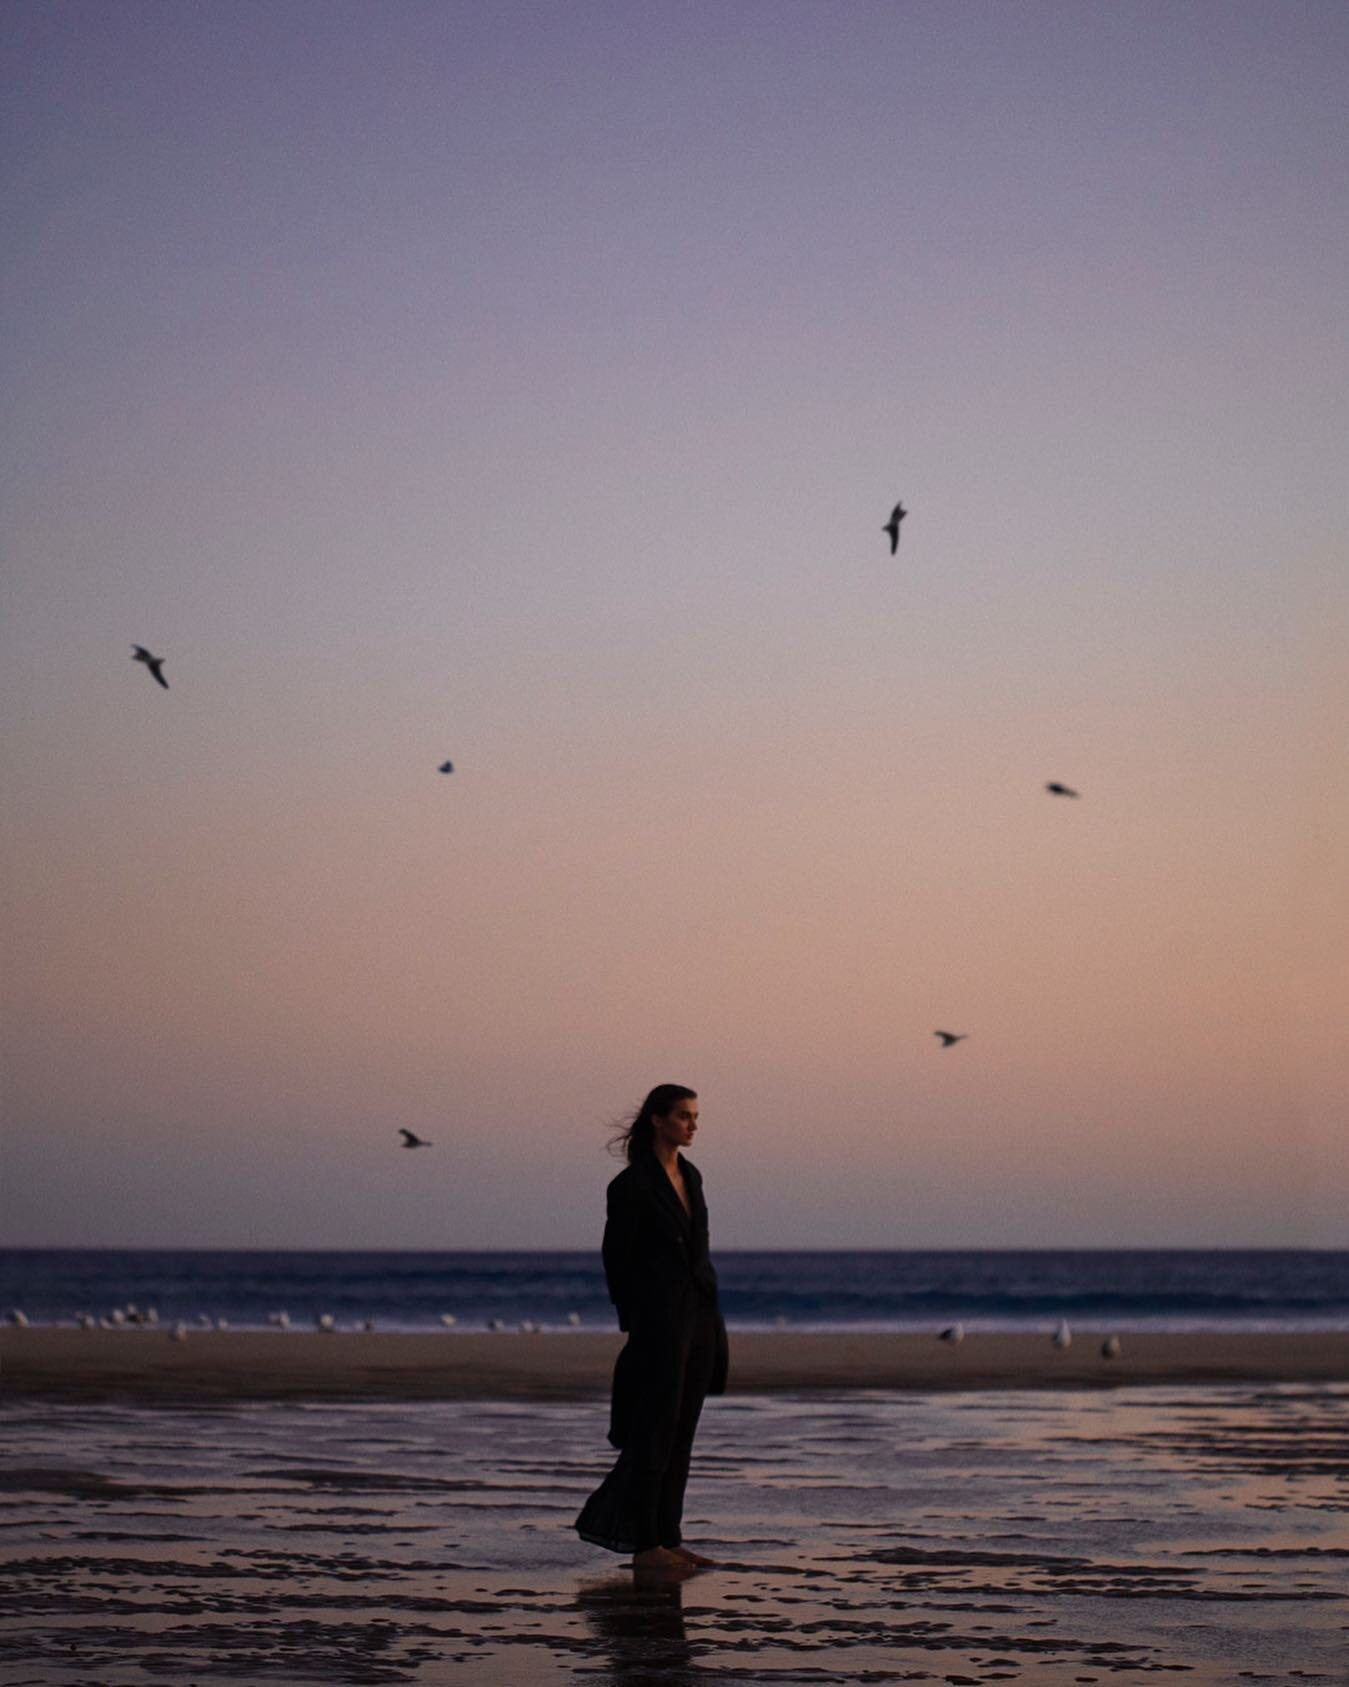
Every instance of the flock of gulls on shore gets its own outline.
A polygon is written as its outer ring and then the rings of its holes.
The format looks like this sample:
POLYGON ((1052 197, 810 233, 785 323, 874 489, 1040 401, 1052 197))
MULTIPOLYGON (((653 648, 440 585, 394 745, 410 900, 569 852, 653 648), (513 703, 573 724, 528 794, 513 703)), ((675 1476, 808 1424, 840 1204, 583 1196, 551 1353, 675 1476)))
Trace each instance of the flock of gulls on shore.
MULTIPOLYGON (((84 1310, 73 1321, 83 1330, 125 1330, 166 1328, 173 1342, 187 1341, 190 1331, 228 1331, 233 1327, 229 1319, 200 1314, 190 1323, 181 1319, 161 1327, 158 1309, 128 1303, 98 1317, 84 1310)), ((964 1325, 958 1322, 942 1329, 937 1338, 949 1347, 958 1347, 967 1339, 964 1325)), ((1067 1321, 1060 1319, 1050 1339, 1055 1350, 1065 1351, 1072 1346, 1073 1336, 1067 1321)), ((337 1334, 343 1330, 332 1313, 318 1313, 312 1318, 313 1329, 320 1334, 337 1334)), ((267 1325, 279 1331, 288 1332, 296 1327, 287 1311, 279 1310, 268 1314, 267 1325)), ((1122 1350, 1120 1336, 1111 1334, 1101 1343, 1100 1354, 1107 1359, 1117 1358, 1122 1350)), ((515 1334, 544 1334, 548 1326, 527 1318, 514 1326, 515 1334)), ((346 1327, 352 1333, 372 1333, 378 1328, 375 1319, 363 1318, 346 1327)), ((11 1326, 29 1328, 30 1320, 22 1309, 12 1309, 8 1315, 11 1326)), ((506 1333, 512 1329, 502 1318, 487 1319, 483 1327, 493 1333, 506 1333)), ((580 1329, 583 1321, 577 1311, 567 1313, 563 1328, 580 1329)), ((455 1314, 443 1313, 438 1322, 450 1331, 459 1325, 455 1314)), ((779 1315, 772 1326, 779 1330, 788 1328, 788 1319, 779 1315)))
MULTIPOLYGON (((75 1325, 82 1330, 134 1330, 167 1329, 171 1339, 179 1342, 187 1340, 190 1330, 227 1331, 234 1327, 228 1318, 214 1318, 203 1312, 190 1322, 182 1319, 161 1325, 158 1309, 152 1306, 143 1309, 134 1303, 128 1303, 98 1317, 87 1311, 80 1311, 74 1318, 75 1325)), ((337 1334, 343 1329, 332 1313, 318 1313, 312 1319, 313 1330, 321 1334, 337 1334)), ((297 1328, 288 1311, 280 1310, 268 1314, 267 1325, 284 1332, 297 1328)), ((373 1318, 361 1318, 345 1328, 353 1333, 373 1333, 378 1327, 373 1318)), ((515 1326, 517 1333, 530 1334, 544 1333, 546 1325, 526 1318, 515 1326)), ((8 1314, 8 1322, 15 1328, 30 1328, 30 1319, 22 1309, 14 1308, 8 1314)), ((494 1333, 506 1333, 511 1327, 502 1318, 490 1318, 483 1327, 494 1333)), ((570 1311, 564 1320, 565 1328, 580 1329, 582 1322, 579 1312, 570 1311)), ((440 1314, 439 1324, 446 1329, 455 1329, 459 1321, 454 1314, 440 1314)))
MULTIPOLYGON (((85 1311, 77 1315, 76 1322, 83 1329, 123 1329, 159 1327, 158 1311, 153 1307, 143 1310, 129 1304, 97 1318, 85 1311)), ((145 646, 133 644, 133 660, 144 665, 157 684, 166 691, 170 689, 163 671, 166 659, 152 654, 145 646)), ((231 1327, 226 1319, 214 1319, 203 1313, 198 1316, 193 1326, 180 1319, 170 1327, 171 1340, 185 1341, 191 1328, 225 1330, 231 1327)), ((890 539, 890 554, 893 558, 898 552, 901 524, 909 513, 901 501, 896 503, 882 530, 890 539)), ((959 1347, 966 1338, 966 1329, 959 1321, 941 1330, 937 1339, 951 1347, 959 1347)), ((1050 1339, 1055 1350, 1066 1351, 1074 1339, 1067 1322, 1060 1320, 1050 1339)), ((1053 797, 1079 799, 1080 792, 1058 780, 1045 782, 1044 790, 1053 797)), ((407 1150, 431 1147, 433 1143, 400 1126, 401 1146, 407 1150)), ((970 1033, 939 1030, 933 1032, 944 1051, 967 1039, 970 1033)), ((339 1329, 333 1314, 321 1313, 312 1320, 316 1331, 326 1334, 336 1333, 339 1329)), ((1118 1357, 1122 1349, 1119 1336, 1111 1334, 1102 1343, 1100 1353, 1106 1360, 1118 1357)), ((269 1315, 268 1324, 282 1331, 293 1328, 289 1313, 280 1310, 269 1315)), ((516 1327, 519 1334, 541 1333, 545 1326, 532 1320, 523 1320, 516 1327)), ((21 1309, 12 1309, 8 1321, 16 1327, 27 1327, 30 1321, 21 1309)), ((494 1332, 505 1332, 509 1326, 499 1318, 487 1320, 485 1327, 494 1332)), ((350 1327, 367 1333, 377 1327, 372 1319, 364 1319, 350 1327)), ((454 763, 447 759, 436 768, 442 776, 454 773, 454 763)), ((581 1316, 573 1311, 566 1316, 567 1327, 580 1328, 581 1316)), ((439 1322, 448 1329, 456 1327, 456 1317, 444 1313, 439 1322)), ((786 1328, 787 1320, 781 1316, 775 1320, 775 1328, 786 1328)))

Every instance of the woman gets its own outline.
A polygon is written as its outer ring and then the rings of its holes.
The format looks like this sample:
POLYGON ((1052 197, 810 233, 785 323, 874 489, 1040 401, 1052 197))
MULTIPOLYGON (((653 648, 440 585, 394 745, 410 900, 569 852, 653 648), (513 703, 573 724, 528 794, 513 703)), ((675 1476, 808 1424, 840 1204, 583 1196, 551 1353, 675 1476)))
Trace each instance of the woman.
POLYGON ((699 1121, 696 1091, 668 1083, 653 1089, 619 1138, 629 1164, 608 1186, 603 1258, 609 1294, 628 1339, 615 1364, 608 1440, 622 1453, 612 1471, 584 1506, 574 1525, 584 1541, 633 1556, 634 1569, 709 1566, 715 1561, 683 1546, 680 1524, 692 1442, 705 1395, 725 1393, 729 1348, 718 1301, 717 1277, 708 1254, 708 1223, 700 1173, 679 1151, 691 1145, 699 1121))

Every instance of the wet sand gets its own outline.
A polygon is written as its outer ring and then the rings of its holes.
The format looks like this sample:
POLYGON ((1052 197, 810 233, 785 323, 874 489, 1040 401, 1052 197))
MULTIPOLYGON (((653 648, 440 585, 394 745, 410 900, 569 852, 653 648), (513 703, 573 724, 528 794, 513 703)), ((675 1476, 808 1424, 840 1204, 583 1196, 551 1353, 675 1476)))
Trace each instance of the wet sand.
MULTIPOLYGON (((0 1337, 0 1389, 7 1397, 132 1398, 161 1401, 368 1398, 419 1400, 579 1398, 606 1391, 623 1337, 615 1333, 425 1333, 193 1331, 180 1343, 161 1328, 104 1331, 51 1328, 7 1329, 0 1337)), ((732 1331, 729 1393, 833 1389, 873 1389, 918 1391, 1113 1387, 1170 1384, 1349 1381, 1349 1335, 1341 1333, 1122 1333, 1119 1358, 1102 1357, 1100 1336, 1078 1336, 1069 1350, 1056 1351, 1046 1334, 971 1334, 956 1348, 927 1335, 732 1331)))
POLYGON ((1276 1385, 1062 1391, 746 1394, 709 1402, 700 1428, 685 1518, 687 1540, 716 1556, 719 1567, 678 1580, 636 1579, 623 1561, 578 1541, 571 1520, 608 1465, 603 1401, 265 1401, 188 1405, 38 1399, 8 1402, 0 1413, 0 1672, 15 1687, 141 1687, 232 1682, 283 1687, 552 1687, 563 1683, 847 1687, 904 1682, 1055 1687, 1164 1679, 1201 1687, 1301 1687, 1342 1681, 1349 1612, 1349 1388, 1276 1385))

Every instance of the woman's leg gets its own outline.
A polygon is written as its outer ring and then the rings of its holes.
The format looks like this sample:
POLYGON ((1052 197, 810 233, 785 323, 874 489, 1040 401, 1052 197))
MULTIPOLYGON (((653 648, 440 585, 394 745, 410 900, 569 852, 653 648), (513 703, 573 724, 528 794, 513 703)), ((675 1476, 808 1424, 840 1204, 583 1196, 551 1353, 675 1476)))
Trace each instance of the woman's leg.
POLYGON ((704 1315, 700 1317, 684 1371, 683 1384, 670 1458, 660 1480, 656 1520, 658 1541, 667 1548, 682 1547, 682 1513, 691 1457, 691 1448, 714 1365, 716 1326, 714 1317, 704 1315))

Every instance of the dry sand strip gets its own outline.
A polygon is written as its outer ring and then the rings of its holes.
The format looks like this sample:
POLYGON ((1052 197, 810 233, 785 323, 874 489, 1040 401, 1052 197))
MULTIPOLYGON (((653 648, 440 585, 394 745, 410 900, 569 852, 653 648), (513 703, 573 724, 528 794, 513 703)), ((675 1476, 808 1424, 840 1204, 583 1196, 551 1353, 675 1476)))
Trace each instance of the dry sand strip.
MULTIPOLYGON (((349 1333, 197 1331, 178 1343, 161 1330, 93 1331, 28 1327, 0 1335, 0 1396, 179 1401, 340 1398, 436 1399, 575 1398, 605 1392, 623 1338, 615 1333, 349 1333)), ((1100 1337, 1079 1336, 1068 1351, 1056 1351, 1046 1335, 975 1333, 954 1349, 927 1335, 731 1331, 730 1392, 758 1393, 829 1389, 938 1390, 1110 1387, 1128 1385, 1349 1381, 1349 1336, 1343 1333, 1121 1334, 1122 1353, 1112 1360, 1100 1356, 1100 1337)))

